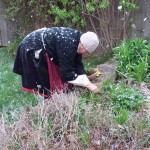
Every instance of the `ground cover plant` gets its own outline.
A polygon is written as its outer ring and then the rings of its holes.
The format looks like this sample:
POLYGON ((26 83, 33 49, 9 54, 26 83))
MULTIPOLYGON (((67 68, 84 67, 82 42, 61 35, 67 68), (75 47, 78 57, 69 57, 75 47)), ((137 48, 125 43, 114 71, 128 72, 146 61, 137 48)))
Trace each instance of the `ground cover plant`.
POLYGON ((2 109, 8 110, 12 110, 16 108, 19 108, 19 106, 24 105, 30 104, 33 103, 33 106, 36 102, 36 98, 35 100, 34 95, 24 92, 21 89, 21 82, 20 77, 15 75, 12 71, 13 63, 13 59, 11 55, 12 54, 9 54, 6 48, 1 48, 0 51, 0 87, 0 111, 4 110, 2 109))

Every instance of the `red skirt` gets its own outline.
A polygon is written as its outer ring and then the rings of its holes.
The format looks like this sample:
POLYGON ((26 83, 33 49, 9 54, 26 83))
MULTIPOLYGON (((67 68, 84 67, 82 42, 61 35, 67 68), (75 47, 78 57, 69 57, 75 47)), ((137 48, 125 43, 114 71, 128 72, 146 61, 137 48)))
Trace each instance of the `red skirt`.
POLYGON ((49 57, 47 53, 46 56, 48 67, 49 78, 50 84, 50 89, 51 93, 55 92, 59 92, 61 91, 65 92, 72 88, 73 86, 73 85, 62 81, 61 76, 60 70, 58 66, 52 62, 52 61, 49 57))

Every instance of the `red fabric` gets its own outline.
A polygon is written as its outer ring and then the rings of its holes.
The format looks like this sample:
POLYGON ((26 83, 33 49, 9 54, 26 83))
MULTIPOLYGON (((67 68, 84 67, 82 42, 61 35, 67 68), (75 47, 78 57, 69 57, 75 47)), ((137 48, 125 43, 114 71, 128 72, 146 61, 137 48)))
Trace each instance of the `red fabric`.
POLYGON ((32 89, 29 89, 22 86, 22 90, 33 93, 46 97, 48 97, 48 95, 43 94, 39 92, 32 89))
POLYGON ((50 84, 50 91, 53 92, 57 91, 57 92, 61 90, 62 91, 66 91, 68 88, 68 84, 64 83, 61 79, 61 77, 60 70, 58 66, 52 62, 47 53, 46 56, 48 67, 49 78, 50 84))

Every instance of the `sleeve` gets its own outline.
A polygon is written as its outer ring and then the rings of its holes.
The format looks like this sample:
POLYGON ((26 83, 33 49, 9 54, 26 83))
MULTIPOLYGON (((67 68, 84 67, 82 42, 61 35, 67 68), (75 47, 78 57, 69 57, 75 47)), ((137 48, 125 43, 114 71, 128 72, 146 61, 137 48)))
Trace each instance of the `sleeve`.
POLYGON ((82 61, 82 55, 78 54, 76 54, 74 62, 75 70, 75 72, 79 75, 86 74, 86 71, 85 73, 84 67, 82 61))
POLYGON ((57 53, 59 64, 60 70, 62 79, 64 80, 62 81, 68 81, 75 80, 77 78, 77 74, 75 70, 74 61, 76 53, 76 49, 74 48, 73 44, 69 43, 68 45, 65 41, 60 40, 62 41, 58 43, 57 46, 56 51, 57 49, 57 53))
POLYGON ((78 75, 78 77, 76 79, 72 81, 67 81, 70 83, 75 85, 85 87, 89 87, 87 86, 91 83, 90 82, 86 75, 84 74, 82 75, 78 75))

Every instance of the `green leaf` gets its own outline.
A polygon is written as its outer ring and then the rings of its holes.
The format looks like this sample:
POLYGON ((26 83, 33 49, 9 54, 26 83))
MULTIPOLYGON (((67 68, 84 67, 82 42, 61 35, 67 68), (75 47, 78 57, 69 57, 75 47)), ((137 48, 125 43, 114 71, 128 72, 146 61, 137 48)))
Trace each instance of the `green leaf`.
POLYGON ((104 9, 108 7, 109 3, 109 0, 103 0, 99 6, 100 9, 104 9))
POLYGON ((60 1, 64 4, 62 5, 66 5, 68 2, 68 0, 62 0, 60 1))
POLYGON ((86 6, 87 10, 91 11, 95 11, 95 6, 91 3, 86 3, 86 6))
POLYGON ((115 119, 116 123, 119 123, 117 124, 121 125, 125 124, 129 117, 129 112, 125 109, 119 109, 121 110, 115 111, 114 121, 115 119))

